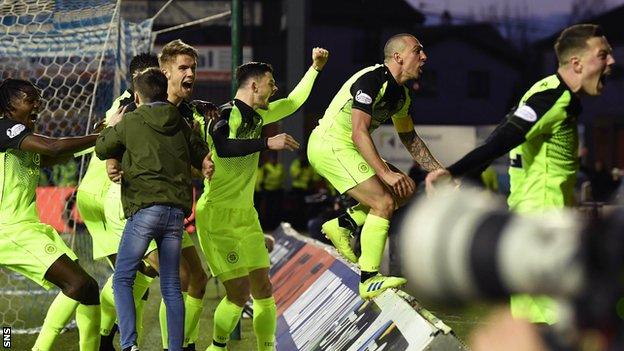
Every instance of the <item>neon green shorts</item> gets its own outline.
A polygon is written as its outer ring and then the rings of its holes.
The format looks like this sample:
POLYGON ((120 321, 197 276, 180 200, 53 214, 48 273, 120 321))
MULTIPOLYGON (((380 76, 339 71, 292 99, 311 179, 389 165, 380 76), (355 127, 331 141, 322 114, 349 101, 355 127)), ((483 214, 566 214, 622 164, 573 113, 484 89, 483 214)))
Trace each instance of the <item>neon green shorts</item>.
POLYGON ((86 226, 88 231, 92 238, 92 244, 93 258, 98 259, 107 256, 101 245, 100 241, 108 236, 106 222, 103 197, 79 190, 77 194, 77 202, 76 202, 80 215, 86 226))
POLYGON ((329 181, 341 194, 372 177, 376 174, 372 168, 363 158, 355 146, 341 143, 333 142, 322 135, 322 132, 315 129, 309 137, 307 152, 309 161, 317 173, 329 181))
POLYGON ((252 207, 244 209, 226 208, 208 205, 198 202, 196 216, 197 231, 200 245, 213 276, 218 277, 221 281, 225 281, 245 276, 250 272, 257 269, 270 267, 268 251, 265 245, 264 234, 261 228, 256 210, 252 207))
POLYGON ((51 282, 47 281, 44 277, 50 266, 60 257, 65 254, 72 260, 76 260, 77 256, 66 244, 53 227, 39 222, 27 222, 0 226, 0 265, 4 266, 32 280, 46 289, 50 289, 54 286, 51 282))

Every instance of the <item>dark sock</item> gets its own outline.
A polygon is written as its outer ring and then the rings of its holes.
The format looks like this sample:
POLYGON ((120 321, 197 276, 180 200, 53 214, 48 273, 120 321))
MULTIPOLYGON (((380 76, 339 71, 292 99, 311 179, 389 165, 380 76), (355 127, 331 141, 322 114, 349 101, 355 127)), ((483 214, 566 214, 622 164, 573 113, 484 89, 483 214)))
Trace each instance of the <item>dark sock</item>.
POLYGON ((353 219, 345 212, 343 212, 338 218, 338 222, 340 227, 350 230, 352 233, 356 231, 358 226, 357 225, 353 219))
POLYGON ((110 331, 111 332, 107 335, 101 335, 101 339, 100 344, 99 351, 115 351, 115 349, 113 345, 114 343, 114 339, 115 335, 118 330, 118 325, 114 324, 110 331))
POLYGON ((213 342, 212 342, 215 346, 225 348, 227 345, 225 343, 221 343, 216 341, 213 338, 213 342))
POLYGON ((196 351, 195 345, 194 343, 190 343, 187 345, 188 346, 183 348, 183 351, 196 351))
POLYGON ((368 279, 378 274, 378 272, 376 271, 371 272, 361 271, 361 283, 363 283, 368 279))

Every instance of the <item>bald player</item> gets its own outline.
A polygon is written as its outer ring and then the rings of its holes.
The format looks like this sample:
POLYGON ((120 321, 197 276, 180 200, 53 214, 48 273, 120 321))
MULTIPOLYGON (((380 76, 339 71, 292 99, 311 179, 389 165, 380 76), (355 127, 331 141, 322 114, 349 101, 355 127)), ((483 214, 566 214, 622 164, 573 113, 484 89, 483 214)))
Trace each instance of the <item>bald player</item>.
POLYGON ((342 87, 332 101, 310 137, 307 150, 310 163, 321 176, 325 178, 341 193, 346 193, 360 203, 338 217, 323 224, 322 230, 341 254, 353 263, 358 262, 361 272, 359 295, 365 299, 373 298, 388 288, 397 288, 407 281, 400 277, 387 277, 378 273, 379 267, 388 233, 389 221, 395 209, 413 194, 416 185, 407 175, 385 162, 380 156, 371 138, 371 133, 380 125, 391 118, 401 140, 416 162, 426 171, 434 171, 442 167, 416 132, 409 111, 411 101, 406 83, 410 80, 419 78, 427 58, 420 42, 411 34, 398 34, 388 40, 384 48, 384 63, 365 68, 354 74, 342 87), (358 226, 363 226, 361 236, 361 257, 356 257, 350 245, 350 237, 358 226))

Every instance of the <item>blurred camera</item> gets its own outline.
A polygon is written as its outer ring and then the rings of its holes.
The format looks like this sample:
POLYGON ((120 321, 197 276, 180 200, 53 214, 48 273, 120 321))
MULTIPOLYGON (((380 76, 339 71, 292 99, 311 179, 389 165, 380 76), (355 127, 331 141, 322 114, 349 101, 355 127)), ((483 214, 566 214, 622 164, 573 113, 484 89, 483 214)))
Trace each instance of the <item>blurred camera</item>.
POLYGON ((624 211, 620 208, 601 219, 587 220, 571 209, 565 209, 533 214, 516 214, 508 211, 502 198, 474 189, 457 190, 446 188, 427 198, 422 197, 409 206, 399 225, 399 257, 402 273, 408 280, 407 291, 422 300, 445 302, 466 302, 478 299, 504 299, 515 293, 544 294, 573 302, 576 326, 603 330, 613 335, 623 334, 621 313, 624 294, 622 275, 624 259, 624 211))

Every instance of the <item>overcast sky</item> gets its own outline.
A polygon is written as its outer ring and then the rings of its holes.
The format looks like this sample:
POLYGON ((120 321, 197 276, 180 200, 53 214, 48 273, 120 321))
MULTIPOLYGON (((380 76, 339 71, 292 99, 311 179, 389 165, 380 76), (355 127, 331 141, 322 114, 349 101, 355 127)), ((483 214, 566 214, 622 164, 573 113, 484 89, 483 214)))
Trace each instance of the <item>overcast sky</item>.
MULTIPOLYGON (((493 11, 498 14, 498 19, 507 10, 510 16, 514 18, 513 22, 518 26, 527 25, 529 41, 537 40, 557 32, 570 23, 571 6, 574 0, 406 0, 426 15, 426 25, 435 25, 440 23, 439 14, 446 10, 450 11, 454 24, 468 23, 487 19, 491 21, 492 16, 487 16, 493 11)), ((624 5, 624 0, 583 0, 586 4, 592 2, 604 3, 604 7, 608 10, 618 6, 624 5)))
MULTIPOLYGON (((431 11, 440 11, 447 9, 453 13, 460 15, 467 15, 471 13, 477 15, 485 8, 491 5, 502 7, 508 4, 512 8, 525 4, 531 16, 534 16, 569 13, 573 0, 407 0, 418 8, 420 4, 424 4, 424 9, 431 11)), ((605 0, 608 7, 612 7, 624 4, 624 0, 605 0)))

